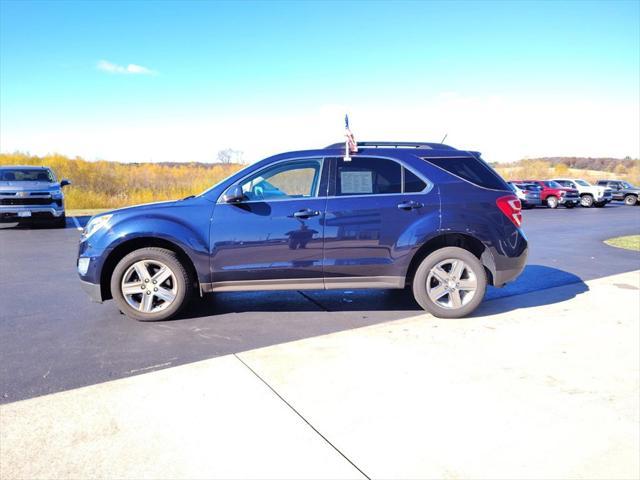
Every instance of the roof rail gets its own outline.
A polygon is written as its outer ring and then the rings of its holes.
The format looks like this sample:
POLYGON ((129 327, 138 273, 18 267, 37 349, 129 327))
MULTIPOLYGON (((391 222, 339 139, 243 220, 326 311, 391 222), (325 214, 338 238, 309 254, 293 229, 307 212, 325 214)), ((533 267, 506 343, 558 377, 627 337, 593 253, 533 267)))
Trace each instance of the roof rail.
MULTIPOLYGON (((428 149, 455 150, 451 146, 439 143, 427 142, 404 142, 382 141, 364 141, 356 143, 358 147, 385 148, 405 148, 428 149)), ((329 145, 324 148, 341 148, 345 146, 344 142, 329 145)))

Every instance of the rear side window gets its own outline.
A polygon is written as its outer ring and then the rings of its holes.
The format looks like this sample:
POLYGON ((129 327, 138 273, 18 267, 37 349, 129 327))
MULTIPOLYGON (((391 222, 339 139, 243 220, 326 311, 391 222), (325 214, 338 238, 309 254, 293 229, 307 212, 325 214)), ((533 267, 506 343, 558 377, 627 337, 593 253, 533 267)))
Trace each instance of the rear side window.
POLYGON ((356 157, 347 162, 342 158, 337 158, 336 195, 340 196, 415 193, 423 191, 427 186, 426 182, 397 162, 389 159, 379 158, 356 157))
POLYGON ((423 159, 475 185, 490 189, 501 190, 506 190, 505 184, 500 176, 481 160, 474 157, 451 158, 432 158, 426 157, 423 159))
POLYGON ((349 161, 339 158, 337 164, 337 178, 336 187, 337 195, 395 194, 396 193, 401 193, 402 187, 402 178, 401 165, 391 160, 376 158, 367 158, 357 157, 349 161))

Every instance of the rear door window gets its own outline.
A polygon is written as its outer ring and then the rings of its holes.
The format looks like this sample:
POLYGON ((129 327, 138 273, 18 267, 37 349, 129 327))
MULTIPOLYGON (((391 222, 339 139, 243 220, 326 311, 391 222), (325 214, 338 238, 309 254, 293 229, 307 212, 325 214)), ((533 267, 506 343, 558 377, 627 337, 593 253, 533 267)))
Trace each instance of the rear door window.
POLYGON ((341 157, 337 158, 336 191, 336 196, 361 195, 377 195, 388 194, 417 193, 423 191, 427 186, 426 182, 397 162, 389 159, 365 157, 355 157, 348 161, 341 157))
POLYGON ((425 157, 424 160, 435 165, 440 168, 473 184, 485 188, 499 190, 506 190, 507 188, 503 179, 483 161, 475 157, 463 157, 435 158, 425 157))

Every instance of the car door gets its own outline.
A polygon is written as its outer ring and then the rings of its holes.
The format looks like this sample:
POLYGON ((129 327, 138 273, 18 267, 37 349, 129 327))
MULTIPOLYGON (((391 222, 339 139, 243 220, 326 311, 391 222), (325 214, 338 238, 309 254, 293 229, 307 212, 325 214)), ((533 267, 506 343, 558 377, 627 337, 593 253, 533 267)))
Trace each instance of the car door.
POLYGON ((322 220, 326 204, 327 172, 323 172, 324 159, 320 158, 307 158, 282 161, 264 168, 234 184, 231 188, 241 186, 244 197, 239 202, 225 203, 222 195, 214 210, 211 226, 211 246, 212 290, 264 289, 289 288, 293 285, 304 285, 308 288, 322 288, 323 230, 322 220))
POLYGON ((348 161, 340 157, 331 159, 331 178, 325 218, 325 245, 324 254, 325 288, 369 287, 374 288, 395 288, 403 286, 406 269, 418 242, 439 227, 439 198, 432 184, 398 161, 386 158, 354 156, 348 161))

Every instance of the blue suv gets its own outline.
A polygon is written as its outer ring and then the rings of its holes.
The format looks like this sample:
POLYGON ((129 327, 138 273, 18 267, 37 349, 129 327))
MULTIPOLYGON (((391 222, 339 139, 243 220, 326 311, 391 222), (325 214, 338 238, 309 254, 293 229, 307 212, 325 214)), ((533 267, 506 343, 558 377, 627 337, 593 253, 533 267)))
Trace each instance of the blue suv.
POLYGON ((181 200, 123 208, 93 217, 82 232, 77 267, 84 289, 98 303, 113 297, 122 313, 141 321, 164 320, 176 315, 194 294, 231 291, 327 289, 412 289, 417 303, 437 317, 457 318, 471 313, 483 299, 488 284, 500 287, 514 278, 524 269, 528 248, 521 227, 521 204, 505 182, 475 153, 436 143, 360 142, 357 153, 345 158, 343 143, 321 149, 280 154, 255 163, 199 195, 181 200))

